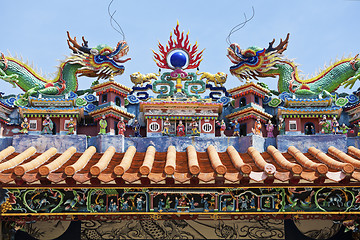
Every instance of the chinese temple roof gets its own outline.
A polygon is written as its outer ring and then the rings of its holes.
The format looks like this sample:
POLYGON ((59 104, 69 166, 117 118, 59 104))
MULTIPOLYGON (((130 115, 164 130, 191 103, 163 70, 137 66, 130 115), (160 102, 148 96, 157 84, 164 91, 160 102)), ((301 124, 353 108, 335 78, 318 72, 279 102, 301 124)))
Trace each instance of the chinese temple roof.
POLYGON ((107 81, 102 83, 101 83, 91 87, 91 89, 95 91, 97 95, 102 94, 100 93, 110 92, 112 91, 124 96, 127 96, 132 90, 132 89, 114 81, 107 81))
POLYGON ((262 183, 268 186, 278 184, 291 186, 295 184, 310 185, 326 183, 359 184, 360 178, 360 149, 350 146, 347 153, 330 146, 327 154, 313 147, 309 148, 307 153, 303 153, 293 146, 289 147, 287 153, 282 153, 273 146, 269 146, 266 152, 261 153, 253 147, 249 147, 246 153, 238 153, 232 146, 228 147, 226 152, 217 152, 214 146, 210 145, 205 152, 197 152, 191 144, 185 152, 177 152, 175 146, 170 146, 166 152, 157 152, 154 146, 149 146, 145 152, 138 152, 134 146, 130 146, 125 153, 116 153, 114 147, 110 147, 103 153, 96 153, 96 148, 92 146, 82 153, 77 153, 75 148, 71 147, 60 155, 54 147, 41 154, 36 152, 35 148, 31 147, 21 153, 16 153, 14 147, 9 147, 0 152, 0 184, 11 186, 30 185, 51 185, 64 186, 80 184, 89 186, 89 184, 108 186, 114 184, 126 186, 146 185, 151 186, 182 186, 186 185, 197 186, 206 186, 210 184, 235 186, 239 184, 251 186, 257 186, 262 183))
POLYGON ((285 106, 288 107, 326 107, 331 106, 333 99, 329 97, 321 99, 317 98, 312 99, 310 98, 294 98, 296 99, 290 98, 286 98, 285 101, 285 106))
POLYGON ((51 116, 49 117, 54 117, 63 115, 74 116, 83 116, 84 112, 84 111, 83 107, 61 107, 63 108, 57 107, 56 108, 50 107, 46 108, 40 107, 19 107, 19 111, 22 116, 26 117, 31 116, 35 116, 44 117, 47 115, 51 116))
POLYGON ((144 107, 152 106, 159 107, 185 107, 187 108, 192 107, 190 108, 198 107, 202 108, 206 107, 210 107, 214 108, 215 107, 219 113, 221 113, 223 105, 222 103, 214 102, 212 102, 210 98, 209 100, 199 101, 194 100, 186 101, 168 101, 164 100, 160 101, 156 101, 156 100, 148 102, 141 102, 140 105, 140 111, 143 111, 144 107))
POLYGON ((131 119, 135 117, 135 115, 128 112, 127 112, 126 108, 121 107, 117 106, 114 102, 109 102, 107 103, 106 103, 96 107, 93 111, 90 112, 90 115, 95 118, 94 119, 95 121, 99 120, 104 114, 107 118, 107 116, 111 116, 117 119, 119 119, 122 117, 126 118, 127 119, 131 119))
POLYGON ((226 115, 226 118, 233 119, 239 118, 241 121, 243 118, 250 117, 256 119, 258 115, 259 116, 260 116, 262 120, 263 121, 267 122, 268 119, 272 118, 272 115, 265 112, 263 108, 256 104, 252 103, 240 108, 235 108, 231 114, 226 115))
POLYGON ((278 115, 297 115, 306 116, 310 115, 314 117, 320 117, 323 115, 329 115, 338 117, 341 113, 343 108, 335 106, 331 106, 333 107, 320 107, 316 108, 312 107, 292 108, 278 107, 278 115))
POLYGON ((270 92, 271 91, 253 82, 246 82, 246 83, 238 87, 227 90, 229 93, 233 95, 233 97, 237 96, 238 97, 246 94, 247 92, 248 91, 253 90, 253 93, 257 95, 260 93, 260 95, 264 96, 270 92), (256 94, 257 92, 258 94, 256 94))

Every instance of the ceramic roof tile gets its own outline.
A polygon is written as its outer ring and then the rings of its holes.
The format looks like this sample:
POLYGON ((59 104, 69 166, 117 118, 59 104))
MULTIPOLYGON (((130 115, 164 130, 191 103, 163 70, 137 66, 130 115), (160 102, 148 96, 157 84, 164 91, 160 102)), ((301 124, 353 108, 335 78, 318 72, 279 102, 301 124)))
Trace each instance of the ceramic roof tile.
POLYGON ((133 184, 150 184, 156 186, 161 186, 165 184, 168 178, 174 180, 173 184, 231 184, 235 186, 241 186, 244 180, 249 186, 258 182, 266 185, 282 183, 291 186, 299 181, 303 184, 320 184, 326 181, 344 182, 357 184, 360 179, 360 171, 356 171, 360 162, 360 150, 350 146, 347 154, 331 146, 327 154, 311 147, 308 152, 302 153, 294 147, 289 147, 288 152, 282 154, 274 147, 269 147, 266 152, 261 153, 251 146, 246 153, 239 153, 233 147, 229 147, 226 152, 218 152, 214 146, 210 146, 205 152, 197 152, 194 146, 189 146, 186 152, 177 152, 174 146, 169 147, 167 152, 157 152, 154 147, 148 147, 147 152, 137 152, 134 146, 127 148, 126 153, 117 153, 112 146, 104 153, 96 153, 95 147, 90 147, 83 153, 76 153, 74 148, 70 148, 62 154, 56 153, 56 149, 51 149, 42 154, 36 153, 34 148, 30 148, 20 154, 9 151, 6 158, 0 164, 0 182, 10 186, 16 186, 22 183, 19 179, 28 184, 36 184, 47 179, 50 184, 60 184, 64 186, 75 184, 97 184, 104 185, 117 183, 126 185, 133 184), (72 170, 71 174, 65 174, 68 168, 72 170), (140 169, 145 167, 145 172, 141 173, 140 169), (219 178, 225 179, 219 182, 219 178))

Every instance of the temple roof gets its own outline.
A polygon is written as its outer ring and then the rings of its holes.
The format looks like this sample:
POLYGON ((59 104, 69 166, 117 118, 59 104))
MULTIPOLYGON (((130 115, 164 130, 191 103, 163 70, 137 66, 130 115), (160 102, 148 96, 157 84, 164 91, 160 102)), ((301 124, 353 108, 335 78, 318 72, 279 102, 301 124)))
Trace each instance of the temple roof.
POLYGON ((214 146, 210 145, 205 152, 197 152, 191 144, 185 152, 177 152, 175 146, 170 146, 166 152, 157 152, 154 146, 149 146, 145 152, 137 152, 136 147, 130 146, 125 153, 116 153, 114 147, 110 147, 103 153, 97 153, 96 148, 92 146, 82 153, 77 153, 75 148, 71 147, 61 154, 53 147, 42 153, 37 153, 35 148, 31 147, 21 153, 16 153, 15 148, 11 146, 0 152, 0 181, 3 186, 70 186, 113 186, 151 186, 155 187, 174 186, 197 186, 201 187, 212 186, 258 186, 262 184, 269 186, 312 186, 322 184, 358 185, 360 180, 360 149, 350 146, 347 153, 343 152, 332 146, 325 153, 311 146, 305 154, 301 152, 293 146, 289 147, 287 153, 282 153, 272 146, 268 147, 266 152, 261 153, 253 147, 249 147, 246 153, 239 153, 233 146, 228 147, 226 152, 218 152, 214 146))
POLYGON ((267 122, 268 119, 272 118, 272 115, 265 112, 263 108, 257 104, 253 103, 251 103, 243 107, 233 109, 232 113, 227 115, 226 114, 226 118, 231 119, 229 120, 236 119, 241 120, 246 117, 250 117, 255 119, 259 116, 262 120, 263 121, 267 122))
POLYGON ((125 97, 132 91, 132 89, 114 81, 107 81, 102 83, 101 83, 91 87, 91 89, 95 91, 97 95, 102 94, 100 93, 110 92, 112 91, 122 95, 125 97))
POLYGON ((107 116, 111 116, 117 119, 119 119, 122 117, 124 117, 126 119, 131 119, 135 117, 135 115, 131 113, 127 112, 127 109, 116 105, 114 102, 109 102, 98 106, 92 111, 89 114, 93 117, 95 121, 100 120, 100 119, 102 116, 103 115, 107 116))
POLYGON ((318 108, 312 107, 292 108, 278 107, 278 115, 314 115, 314 117, 318 117, 324 115, 338 116, 341 114, 342 110, 342 108, 341 107, 333 106, 331 107, 316 107, 318 108))
POLYGON ((236 96, 238 97, 243 95, 246 94, 246 91, 250 91, 250 90, 254 91, 251 93, 255 94, 257 93, 263 96, 269 93, 271 91, 263 87, 256 83, 252 82, 246 82, 246 83, 242 85, 235 88, 229 89, 228 91, 233 97, 236 96))

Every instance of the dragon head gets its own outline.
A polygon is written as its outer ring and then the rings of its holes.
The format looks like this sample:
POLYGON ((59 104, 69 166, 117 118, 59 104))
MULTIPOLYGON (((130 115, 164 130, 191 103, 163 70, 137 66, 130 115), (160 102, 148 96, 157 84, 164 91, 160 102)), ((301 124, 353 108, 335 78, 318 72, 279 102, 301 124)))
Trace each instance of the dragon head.
POLYGON ((124 56, 128 53, 129 47, 125 41, 119 41, 115 49, 103 44, 90 49, 88 46, 88 42, 82 36, 83 44, 81 45, 78 44, 75 37, 72 39, 70 36, 69 32, 67 32, 68 37, 67 41, 70 49, 73 50, 73 54, 68 60, 73 64, 79 64, 83 66, 77 72, 81 75, 79 76, 96 77, 99 79, 107 79, 111 76, 121 75, 124 71, 125 67, 121 64, 131 59, 129 58, 123 60, 119 59, 124 56))
POLYGON ((286 49, 288 44, 289 36, 289 32, 285 40, 281 40, 278 46, 274 48, 273 46, 275 39, 269 43, 269 48, 250 47, 244 50, 241 49, 239 45, 235 43, 231 44, 228 50, 228 57, 234 65, 230 67, 230 72, 241 80, 249 78, 258 80, 258 77, 274 77, 274 75, 267 72, 272 69, 276 62, 280 60, 279 55, 283 53, 286 49))

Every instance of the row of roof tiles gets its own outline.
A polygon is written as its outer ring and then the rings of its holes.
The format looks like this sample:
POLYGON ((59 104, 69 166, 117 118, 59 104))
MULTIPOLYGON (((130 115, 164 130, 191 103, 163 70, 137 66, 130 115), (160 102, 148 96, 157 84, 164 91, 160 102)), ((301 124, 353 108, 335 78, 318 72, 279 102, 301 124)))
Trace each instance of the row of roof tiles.
POLYGON ((75 148, 71 147, 61 154, 53 147, 41 154, 36 152, 35 148, 31 147, 21 153, 16 153, 15 148, 11 146, 0 152, 0 183, 7 185, 40 184, 129 184, 197 184, 210 183, 222 185, 227 184, 253 184, 257 183, 274 184, 279 183, 291 185, 299 183, 308 184, 320 184, 326 182, 339 182, 347 184, 360 182, 360 149, 350 146, 347 153, 343 152, 332 146, 328 150, 327 154, 313 147, 309 148, 307 153, 303 153, 293 146, 289 147, 287 153, 282 153, 273 146, 269 146, 266 152, 261 153, 253 147, 249 147, 247 153, 240 153, 232 146, 228 147, 226 152, 218 152, 214 146, 210 145, 205 152, 197 152, 194 146, 189 145, 186 152, 177 152, 174 146, 170 146, 166 152, 157 152, 154 146, 149 146, 146 152, 137 152, 135 146, 130 146, 125 153, 116 153, 114 147, 109 147, 104 154, 96 153, 96 148, 92 146, 82 153, 77 153, 75 148))

